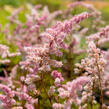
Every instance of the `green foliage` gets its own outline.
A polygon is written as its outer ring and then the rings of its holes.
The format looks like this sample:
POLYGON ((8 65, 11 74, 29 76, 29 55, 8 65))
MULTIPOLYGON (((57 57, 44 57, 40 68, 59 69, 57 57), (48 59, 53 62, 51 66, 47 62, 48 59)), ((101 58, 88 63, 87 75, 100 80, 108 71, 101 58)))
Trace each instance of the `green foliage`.
POLYGON ((0 6, 8 5, 17 6, 18 6, 24 3, 26 0, 0 0, 0 6))
POLYGON ((66 0, 0 0, 0 6, 10 5, 16 7, 17 5, 17 7, 21 5, 23 5, 27 3, 34 4, 35 5, 36 4, 47 5, 50 9, 51 11, 59 9, 61 5, 63 8, 62 3, 66 0))
POLYGON ((0 24, 2 24, 4 26, 7 22, 8 21, 7 16, 9 16, 9 12, 5 11, 4 9, 0 9, 0 24))
POLYGON ((105 7, 101 10, 103 18, 103 20, 107 23, 105 24, 109 24, 109 7, 105 7))
POLYGON ((64 0, 39 0, 35 1, 33 0, 29 0, 34 4, 40 4, 45 6, 46 5, 49 7, 50 11, 57 10, 61 8, 62 5, 63 7, 62 3, 66 1, 64 0))

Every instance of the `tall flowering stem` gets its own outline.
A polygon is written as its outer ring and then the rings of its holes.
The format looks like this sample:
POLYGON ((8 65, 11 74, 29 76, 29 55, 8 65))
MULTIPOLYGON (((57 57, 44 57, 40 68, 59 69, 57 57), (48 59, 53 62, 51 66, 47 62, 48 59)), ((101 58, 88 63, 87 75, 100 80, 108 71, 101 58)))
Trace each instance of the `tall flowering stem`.
POLYGON ((42 73, 41 75, 41 82, 44 89, 46 95, 50 103, 50 104, 52 108, 52 101, 47 91, 44 83, 44 78, 42 73))

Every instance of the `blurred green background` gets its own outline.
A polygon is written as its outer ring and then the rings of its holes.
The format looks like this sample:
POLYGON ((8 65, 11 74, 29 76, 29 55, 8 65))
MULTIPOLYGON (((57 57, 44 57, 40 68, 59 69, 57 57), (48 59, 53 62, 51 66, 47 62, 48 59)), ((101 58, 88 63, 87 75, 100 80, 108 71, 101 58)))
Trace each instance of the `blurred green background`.
POLYGON ((106 21, 106 24, 109 24, 109 0, 0 0, 0 23, 3 24, 8 20, 4 19, 7 17, 5 16, 8 16, 10 11, 9 8, 9 7, 13 8, 17 8, 23 6, 24 6, 29 3, 30 4, 36 5, 37 4, 46 5, 48 6, 50 11, 52 11, 60 9, 65 9, 67 5, 72 3, 74 1, 82 1, 87 2, 92 4, 102 12, 103 19, 106 21), (9 6, 8 8, 6 7, 9 6))

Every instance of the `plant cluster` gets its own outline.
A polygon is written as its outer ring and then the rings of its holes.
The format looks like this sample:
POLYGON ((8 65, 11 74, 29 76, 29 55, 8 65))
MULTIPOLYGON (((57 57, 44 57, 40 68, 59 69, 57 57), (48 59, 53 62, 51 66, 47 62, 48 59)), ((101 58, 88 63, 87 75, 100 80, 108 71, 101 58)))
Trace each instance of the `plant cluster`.
POLYGON ((67 10, 61 11, 57 11, 50 13, 46 5, 44 8, 40 5, 32 6, 28 6, 29 12, 25 15, 26 19, 26 22, 21 22, 18 17, 19 13, 24 9, 20 8, 14 11, 11 16, 8 17, 9 21, 5 26, 5 28, 0 30, 1 33, 7 41, 6 45, 0 43, 0 54, 1 58, 0 61, 2 72, 5 76, 0 76, 0 99, 3 103, 1 105, 3 109, 94 109, 96 106, 96 109, 109 109, 109 105, 105 100, 105 96, 109 97, 109 69, 108 65, 109 61, 109 49, 103 49, 105 45, 109 40, 109 26, 101 28, 99 24, 104 25, 104 22, 101 17, 101 13, 97 10, 91 5, 80 2, 75 2, 69 6, 67 10), (89 29, 81 25, 81 22, 86 19, 91 19, 89 18, 93 18, 92 28, 97 32, 90 35, 88 33, 89 29), (78 5, 85 7, 89 11, 72 16, 71 11, 78 5), (11 52, 9 46, 10 44, 17 47, 16 52, 11 52), (12 58, 17 59, 17 57, 20 57, 19 62, 13 65, 12 62, 12 58), (14 25, 14 29, 10 31, 10 26, 14 25), (84 37, 85 41, 83 42, 84 37), (8 66, 11 65, 11 68, 8 66))

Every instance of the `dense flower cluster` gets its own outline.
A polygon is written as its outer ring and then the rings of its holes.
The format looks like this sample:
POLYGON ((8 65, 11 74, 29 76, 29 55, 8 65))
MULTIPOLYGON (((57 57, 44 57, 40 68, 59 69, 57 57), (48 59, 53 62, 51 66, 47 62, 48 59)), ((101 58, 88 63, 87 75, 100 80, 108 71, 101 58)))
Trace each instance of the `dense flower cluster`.
POLYGON ((31 6, 30 5, 26 7, 28 9, 29 13, 25 15, 26 20, 25 22, 21 22, 18 17, 23 8, 20 8, 16 10, 8 17, 9 23, 5 25, 5 29, 1 29, 1 32, 7 40, 7 45, 0 44, 0 61, 1 69, 0 73, 2 72, 4 76, 0 76, 0 100, 2 103, 1 105, 3 109, 42 109, 46 108, 60 109, 85 109, 92 108, 96 105, 96 109, 109 109, 109 105, 105 101, 105 96, 109 96, 109 50, 101 49, 109 40, 109 25, 101 29, 98 23, 104 24, 101 18, 101 13, 97 10, 91 5, 80 2, 75 2, 69 6, 67 10, 61 11, 57 11, 50 13, 47 6, 43 8, 41 5, 31 6), (88 19, 89 17, 98 18, 92 22, 91 28, 95 29, 97 33, 89 35, 88 32, 90 28, 85 27, 80 24, 84 19, 88 19), (72 16, 71 12, 78 4, 88 9, 88 12, 84 12, 77 15, 72 16), (8 47, 9 44, 17 46, 16 52, 10 52, 10 47, 8 47), (12 59, 16 57, 16 56, 20 56, 19 62, 16 64, 12 64, 12 59), (87 34, 86 43, 83 44, 83 47, 81 47, 81 43, 87 34), (13 31, 10 31, 9 26, 14 25, 13 31), (85 54, 86 57, 82 57, 81 61, 77 58, 85 54), (58 21, 58 15, 60 18, 63 21, 58 21), (97 95, 99 96, 99 100, 97 100, 97 95))
POLYGON ((8 59, 5 58, 7 57, 13 57, 18 56, 22 53, 18 52, 12 53, 9 52, 9 47, 4 45, 0 44, 0 55, 2 59, 0 61, 1 64, 5 64, 10 63, 10 60, 8 59))

